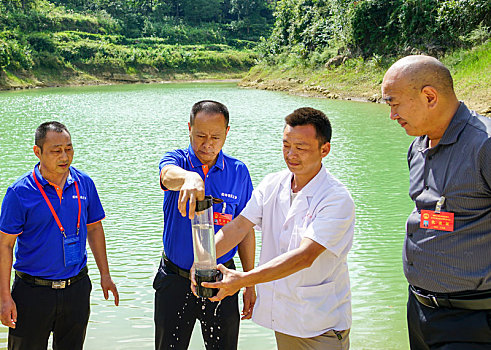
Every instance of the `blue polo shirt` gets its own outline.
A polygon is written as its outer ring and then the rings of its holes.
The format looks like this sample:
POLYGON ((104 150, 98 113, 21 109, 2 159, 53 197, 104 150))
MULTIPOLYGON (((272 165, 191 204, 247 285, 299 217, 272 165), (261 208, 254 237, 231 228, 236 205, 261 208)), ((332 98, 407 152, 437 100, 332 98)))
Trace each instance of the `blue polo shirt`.
MULTIPOLYGON (((209 169, 201 163, 195 154, 191 146, 186 149, 180 149, 166 153, 161 160, 159 165, 160 173, 165 165, 175 165, 185 170, 198 173, 204 181, 205 187, 205 194, 222 199, 223 203, 213 205, 213 212, 229 214, 234 218, 239 215, 251 197, 253 187, 248 170, 244 163, 220 151, 215 165, 209 169)), ((182 217, 178 209, 178 203, 179 191, 169 191, 162 186, 165 191, 163 204, 164 218, 163 245, 166 256, 175 264, 184 269, 190 269, 194 261, 191 227, 191 220, 187 217, 182 217)), ((218 263, 224 263, 233 258, 237 250, 237 246, 217 260, 218 263)), ((215 224, 215 233, 223 226, 215 224)))
POLYGON ((31 171, 22 176, 9 187, 3 200, 0 215, 0 231, 5 234, 18 235, 16 243, 14 269, 40 278, 57 280, 69 278, 78 274, 87 263, 86 250, 87 225, 102 220, 105 216, 95 185, 88 175, 72 167, 63 189, 61 200, 54 187, 43 178, 37 164, 34 169, 37 179, 43 188, 59 218, 66 232, 67 237, 76 235, 77 222, 79 206, 74 181, 78 183, 81 202, 80 237, 83 259, 80 264, 65 267, 64 263, 63 242, 63 236, 48 206, 35 182, 31 171))

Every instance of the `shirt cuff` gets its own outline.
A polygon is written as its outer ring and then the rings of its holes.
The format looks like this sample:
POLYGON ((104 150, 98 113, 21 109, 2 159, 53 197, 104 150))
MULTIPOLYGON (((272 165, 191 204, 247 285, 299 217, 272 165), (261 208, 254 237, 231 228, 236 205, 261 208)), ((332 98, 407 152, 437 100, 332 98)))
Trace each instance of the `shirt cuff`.
POLYGON ((93 222, 85 224, 87 225, 87 226, 95 224, 99 222, 100 222, 106 218, 104 216, 103 218, 93 222))
POLYGON ((4 231, 0 230, 0 233, 5 234, 11 236, 17 236, 23 233, 23 231, 19 233, 8 233, 4 231))

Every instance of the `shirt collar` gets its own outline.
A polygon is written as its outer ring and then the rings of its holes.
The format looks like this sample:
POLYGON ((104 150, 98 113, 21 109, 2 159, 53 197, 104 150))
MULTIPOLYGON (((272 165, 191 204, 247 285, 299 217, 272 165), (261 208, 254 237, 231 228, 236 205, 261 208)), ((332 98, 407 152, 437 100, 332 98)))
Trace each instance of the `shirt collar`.
MULTIPOLYGON (((66 188, 75 182, 79 180, 78 176, 74 171, 71 165, 69 169, 70 171, 65 184, 65 188, 66 188)), ((39 168, 40 162, 39 162, 35 165, 34 169, 35 175, 39 182, 43 187, 49 183, 42 175, 40 172, 39 168)))
MULTIPOLYGON (((462 102, 460 102, 459 108, 458 108, 451 121, 438 144, 439 145, 447 145, 455 143, 466 125, 470 117, 467 106, 462 102)), ((423 151, 429 147, 429 140, 427 134, 418 138, 418 147, 419 151, 423 151)))
POLYGON ((470 117, 470 113, 468 113, 468 109, 464 103, 460 102, 459 108, 457 110, 445 132, 439 143, 440 144, 451 144, 456 142, 460 134, 466 125, 470 117))
POLYGON ((299 192, 301 192, 305 195, 309 196, 313 196, 318 190, 318 188, 317 184, 324 178, 325 174, 325 168, 323 164, 321 162, 321 167, 319 171, 315 176, 314 178, 310 180, 308 184, 299 192))
MULTIPOLYGON (((191 145, 189 145, 188 149, 188 153, 191 165, 193 168, 202 167, 203 165, 202 163, 196 155, 191 145)), ((222 170, 224 169, 224 159, 223 152, 221 149, 218 155, 217 160, 215 164, 212 168, 217 167, 222 170)))
MULTIPOLYGON (((321 168, 317 174, 298 192, 299 196, 300 194, 302 195, 311 197, 315 195, 315 194, 318 190, 317 184, 324 178, 325 174, 325 168, 323 164, 321 162, 321 168)), ((287 177, 288 185, 291 193, 291 184, 294 174, 290 172, 290 176, 287 177)))

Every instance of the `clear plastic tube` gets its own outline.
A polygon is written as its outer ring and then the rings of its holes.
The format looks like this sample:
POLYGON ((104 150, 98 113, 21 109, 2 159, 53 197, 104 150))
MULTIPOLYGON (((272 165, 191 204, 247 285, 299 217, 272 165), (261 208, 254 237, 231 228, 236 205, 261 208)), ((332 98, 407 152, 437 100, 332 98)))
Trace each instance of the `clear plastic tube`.
POLYGON ((217 272, 215 242, 215 236, 213 220, 213 198, 207 195, 203 201, 197 201, 195 215, 191 222, 192 226, 193 246, 194 255, 195 277, 197 285, 197 294, 202 297, 212 297, 219 290, 211 288, 205 288, 201 286, 201 282, 212 282, 216 281, 217 272))

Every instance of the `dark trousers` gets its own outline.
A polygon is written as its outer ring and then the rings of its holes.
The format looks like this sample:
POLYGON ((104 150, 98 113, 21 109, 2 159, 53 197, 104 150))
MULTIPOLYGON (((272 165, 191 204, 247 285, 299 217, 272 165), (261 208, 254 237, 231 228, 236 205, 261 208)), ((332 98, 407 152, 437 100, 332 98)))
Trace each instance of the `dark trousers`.
POLYGON ((15 329, 9 328, 8 345, 8 350, 46 350, 51 332, 53 332, 53 350, 81 350, 85 339, 86 329, 90 312, 90 294, 92 287, 91 282, 88 276, 76 282, 72 285, 64 289, 54 289, 44 286, 39 286, 23 280, 16 276, 12 288, 12 297, 16 305, 18 315, 15 329))
POLYGON ((491 310, 470 310, 451 308, 431 308, 421 304, 414 296, 410 290, 407 307, 407 314, 409 334, 410 346, 412 350, 491 350, 491 310))
POLYGON ((161 264, 153 283, 155 291, 155 308, 154 312, 155 332, 155 349, 160 350, 187 350, 196 320, 200 321, 205 346, 207 350, 237 350, 240 317, 238 306, 238 293, 219 302, 211 302, 207 299, 199 298, 193 295, 190 289, 190 280, 170 271, 161 264))

